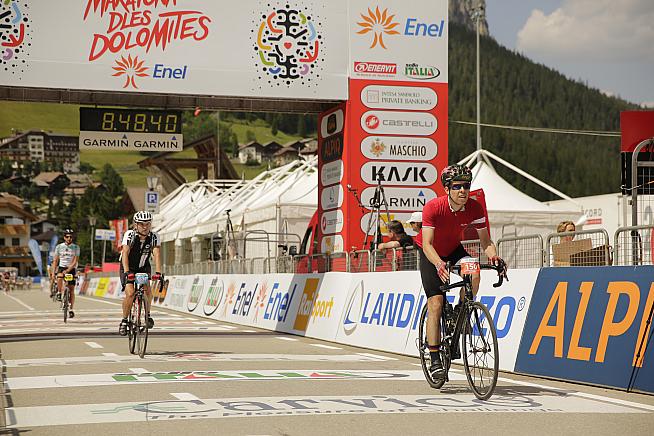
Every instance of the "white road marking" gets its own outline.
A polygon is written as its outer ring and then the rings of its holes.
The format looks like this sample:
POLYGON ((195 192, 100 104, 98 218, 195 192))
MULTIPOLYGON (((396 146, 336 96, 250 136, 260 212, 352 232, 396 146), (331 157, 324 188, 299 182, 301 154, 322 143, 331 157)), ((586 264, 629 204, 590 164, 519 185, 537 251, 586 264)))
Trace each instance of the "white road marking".
POLYGON ((242 332, 249 333, 257 333, 257 331, 251 330, 242 330, 242 332))
POLYGON ((379 355, 378 354, 368 353, 356 353, 359 355, 363 356, 370 357, 381 360, 399 360, 397 359, 392 357, 379 355))
POLYGON ((170 393, 170 395, 178 399, 178 400, 187 401, 201 401, 198 397, 190 393, 170 393))
POLYGON ((129 370, 130 371, 136 374, 143 374, 148 373, 150 372, 146 369, 142 368, 128 368, 129 370))
MULTIPOLYGON (((98 386, 120 386, 132 384, 138 384, 194 382, 232 382, 245 381, 288 380, 324 381, 365 380, 424 381, 424 376, 422 370, 388 370, 374 371, 342 369, 316 370, 305 370, 284 369, 280 370, 202 371, 180 371, 147 373, 113 373, 91 374, 78 374, 43 376, 15 377, 6 379, 5 384, 12 390, 98 386)), ((450 374, 450 380, 465 380, 465 376, 457 374, 450 374)))
MULTIPOLYGON (((148 355, 147 360, 154 362, 187 362, 208 361, 215 362, 255 362, 259 361, 294 362, 379 362, 379 359, 353 354, 338 355, 330 354, 235 354, 209 353, 194 353, 188 354, 180 353, 172 355, 148 355)), ((71 366, 83 364, 96 364, 119 363, 138 361, 143 361, 138 356, 130 355, 120 355, 113 353, 102 353, 102 356, 87 356, 5 360, 4 365, 9 368, 52 366, 71 366)))
POLYGON ((308 344, 308 345, 321 348, 336 350, 342 350, 342 348, 338 347, 321 344, 317 344, 312 343, 308 344))
POLYGON ((36 310, 32 307, 26 304, 19 299, 11 295, 6 294, 6 296, 12 299, 17 302, 24 307, 31 311, 32 311, 36 310))
POLYGON ((80 298, 84 300, 87 300, 117 306, 122 306, 122 303, 118 303, 112 302, 97 298, 93 298, 85 296, 79 295, 77 295, 76 298, 80 298))
POLYGON ((187 419, 248 418, 278 416, 340 415, 430 413, 456 412, 463 413, 569 413, 620 414, 647 413, 639 407, 630 407, 582 398, 562 398, 558 395, 494 396, 492 401, 480 402, 470 393, 444 394, 439 393, 420 395, 392 395, 324 396, 297 396, 226 398, 114 403, 20 407, 6 408, 7 428, 17 428, 102 423, 161 421, 187 419), (256 407, 242 408, 244 404, 256 404, 256 407))
POLYGON ((104 348, 103 346, 95 342, 85 342, 85 344, 92 348, 97 349, 104 348))
POLYGON ((279 336, 275 338, 277 339, 289 341, 295 341, 299 340, 296 338, 292 338, 283 336, 279 336))

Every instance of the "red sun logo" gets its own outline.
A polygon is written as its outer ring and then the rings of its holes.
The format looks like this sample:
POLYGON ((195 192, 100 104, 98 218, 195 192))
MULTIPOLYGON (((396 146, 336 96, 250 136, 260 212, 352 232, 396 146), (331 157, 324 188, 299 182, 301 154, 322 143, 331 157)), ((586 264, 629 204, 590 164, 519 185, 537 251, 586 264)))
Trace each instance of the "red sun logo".
POLYGON ((122 55, 120 60, 116 60, 117 66, 111 67, 117 72, 111 75, 115 77, 120 76, 126 76, 126 81, 122 88, 126 88, 131 85, 134 89, 139 89, 135 82, 135 77, 148 77, 147 73, 148 67, 143 67, 144 61, 139 61, 137 56, 133 59, 129 53, 127 59, 122 55))

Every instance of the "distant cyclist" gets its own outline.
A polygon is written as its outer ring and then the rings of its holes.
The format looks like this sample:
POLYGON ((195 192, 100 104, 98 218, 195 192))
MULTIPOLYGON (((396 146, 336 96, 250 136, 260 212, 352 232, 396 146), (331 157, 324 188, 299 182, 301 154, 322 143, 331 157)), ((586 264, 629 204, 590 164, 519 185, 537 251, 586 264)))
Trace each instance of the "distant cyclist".
MULTIPOLYGON (((149 211, 138 211, 133 218, 133 229, 126 231, 122 241, 122 250, 120 260, 120 270, 121 282, 126 295, 123 301, 123 316, 119 328, 119 334, 123 336, 127 335, 128 316, 134 299, 135 289, 134 285, 136 273, 144 273, 151 274, 150 255, 154 256, 156 272, 150 279, 155 280, 163 280, 163 274, 161 274, 160 241, 158 235, 151 231, 152 215, 149 211)), ((144 286, 147 298, 147 309, 148 315, 152 299, 152 293, 149 284, 144 286)), ((153 328, 154 322, 149 314, 148 319, 148 328, 153 328)))
POLYGON ((67 282, 70 298, 69 308, 70 307, 68 316, 73 319, 74 313, 73 309, 75 300, 74 290, 76 279, 76 269, 80 253, 80 247, 73 242, 74 231, 70 228, 66 228, 63 233, 64 242, 57 245, 55 249, 53 261, 50 276, 51 280, 55 279, 54 275, 56 274, 57 286, 57 300, 61 302, 64 275, 69 273, 73 275, 73 281, 67 282))
MULTIPOLYGON (((454 264, 469 255, 461 244, 464 229, 472 225, 477 231, 481 245, 492 264, 505 267, 505 263, 497 254, 497 250, 489 235, 488 226, 483 207, 478 201, 469 198, 472 176, 471 169, 463 165, 451 165, 442 170, 441 181, 447 195, 435 198, 427 203, 423 209, 422 238, 415 238, 420 252, 420 269, 423 286, 428 299, 427 341, 432 364, 429 369, 435 378, 442 378, 445 374, 439 353, 441 336, 440 325, 444 294, 439 287, 449 280, 449 272, 446 267, 447 262, 454 264)), ((480 281, 480 275, 472 276, 473 293, 476 297, 480 281)), ((460 352, 457 348, 453 353, 452 359, 460 359, 460 352)))

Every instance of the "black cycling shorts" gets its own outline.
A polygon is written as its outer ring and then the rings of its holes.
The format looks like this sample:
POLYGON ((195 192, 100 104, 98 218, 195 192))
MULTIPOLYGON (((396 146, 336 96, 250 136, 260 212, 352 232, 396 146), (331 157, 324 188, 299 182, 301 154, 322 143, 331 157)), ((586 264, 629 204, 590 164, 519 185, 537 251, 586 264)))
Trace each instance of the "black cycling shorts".
MULTIPOLYGON (((428 298, 437 295, 444 295, 444 292, 438 288, 444 284, 440 278, 436 266, 432 263, 429 260, 420 247, 418 247, 420 258, 420 263, 419 267, 424 290, 428 298)), ((470 256, 460 243, 459 246, 451 253, 447 256, 441 258, 444 262, 449 262, 453 265, 463 258, 470 256)))
MULTIPOLYGON (((151 266, 149 262, 142 267, 133 268, 130 268, 130 272, 135 273, 133 274, 140 273, 146 273, 151 276, 151 266)), ((120 270, 120 274, 121 284, 124 290, 127 280, 127 275, 123 267, 122 263, 121 261, 120 270)))
MULTIPOLYGON (((72 285, 74 285, 76 284, 76 270, 74 267, 70 272, 73 276, 73 280, 70 282, 65 282, 72 285)), ((57 274, 60 274, 65 275, 65 273, 64 271, 69 267, 62 267, 60 266, 56 269, 58 269, 57 274)))

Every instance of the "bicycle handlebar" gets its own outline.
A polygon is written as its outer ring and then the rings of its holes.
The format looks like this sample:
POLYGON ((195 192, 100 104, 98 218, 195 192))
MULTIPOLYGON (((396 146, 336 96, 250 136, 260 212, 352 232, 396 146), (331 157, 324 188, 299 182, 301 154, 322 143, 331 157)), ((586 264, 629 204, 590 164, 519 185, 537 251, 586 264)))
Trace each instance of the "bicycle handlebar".
MULTIPOLYGON (((495 270, 498 274, 498 282, 492 285, 496 288, 501 286, 505 278, 508 282, 509 280, 504 266, 498 266, 491 264, 480 264, 480 269, 495 270)), ((464 281, 460 281, 460 282, 445 284, 438 288, 442 291, 446 291, 452 289, 457 288, 464 284, 464 281)), ((460 275, 461 265, 451 265, 448 261, 447 267, 449 272, 454 272, 460 275)))

